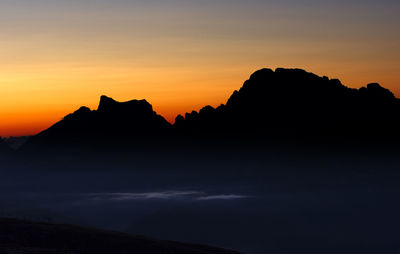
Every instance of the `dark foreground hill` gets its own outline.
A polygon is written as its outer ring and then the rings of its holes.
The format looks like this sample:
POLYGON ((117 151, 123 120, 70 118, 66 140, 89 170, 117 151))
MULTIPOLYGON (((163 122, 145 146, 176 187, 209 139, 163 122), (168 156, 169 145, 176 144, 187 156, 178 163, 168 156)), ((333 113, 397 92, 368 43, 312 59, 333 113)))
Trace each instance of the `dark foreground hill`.
POLYGON ((208 137, 212 140, 219 136, 234 140, 240 137, 254 137, 268 140, 296 142, 300 140, 315 140, 319 142, 330 140, 349 142, 353 140, 365 142, 380 140, 393 142, 400 139, 400 101, 388 90, 373 82, 359 89, 347 88, 338 80, 320 76, 298 69, 285 69, 279 68, 274 71, 269 69, 258 70, 244 83, 243 87, 233 93, 226 103, 216 108, 207 106, 198 111, 178 116, 174 125, 169 124, 163 117, 154 112, 151 105, 146 100, 135 100, 121 103, 102 95, 97 111, 83 107, 46 130, 28 140, 27 147, 63 145, 68 144, 93 144, 97 146, 111 142, 134 146, 140 139, 148 144, 167 140, 166 144, 172 144, 179 138, 208 137))
POLYGON ((58 253, 69 253, 110 253, 163 254, 233 254, 237 252, 206 246, 159 240, 138 236, 134 236, 124 233, 80 227, 68 225, 41 223, 35 223, 26 221, 11 219, 0 219, 0 254, 23 254, 27 253, 31 254, 58 253))

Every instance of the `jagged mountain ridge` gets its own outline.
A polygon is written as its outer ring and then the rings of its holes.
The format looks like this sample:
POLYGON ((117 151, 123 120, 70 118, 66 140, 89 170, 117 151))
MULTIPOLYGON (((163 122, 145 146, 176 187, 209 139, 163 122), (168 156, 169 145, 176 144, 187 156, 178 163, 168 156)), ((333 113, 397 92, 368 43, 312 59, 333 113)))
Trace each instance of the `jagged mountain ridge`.
POLYGON ((161 116, 154 112, 151 105, 146 100, 134 100, 126 102, 118 102, 106 96, 102 96, 97 110, 91 110, 86 107, 82 107, 48 129, 31 138, 28 143, 56 144, 62 141, 75 142, 97 140, 101 139, 108 140, 125 139, 144 136, 152 137, 167 136, 227 135, 238 136, 254 135, 266 137, 293 137, 304 136, 311 137, 330 136, 387 137, 396 136, 400 123, 399 119, 400 111, 400 100, 395 97, 392 92, 376 83, 372 83, 359 89, 349 88, 343 85, 339 80, 318 76, 300 69, 287 69, 279 68, 274 71, 270 69, 262 69, 253 73, 240 89, 232 94, 226 103, 216 108, 209 106, 203 108, 198 112, 186 113, 184 117, 179 115, 173 125, 169 123, 161 116))
POLYGON ((57 144, 65 142, 71 143, 76 142, 88 142, 101 139, 106 140, 121 139, 129 137, 154 136, 163 135, 170 129, 171 124, 162 117, 153 111, 152 105, 145 100, 133 100, 125 102, 118 102, 109 97, 102 95, 97 110, 92 110, 87 107, 82 107, 73 113, 66 116, 48 129, 29 139, 28 144, 36 143, 39 144, 57 144))
POLYGON ((190 133, 209 132, 243 134, 253 134, 265 136, 296 136, 300 135, 311 136, 325 136, 384 135, 392 135, 396 133, 399 126, 400 102, 389 90, 382 87, 378 83, 373 83, 359 89, 354 89, 343 86, 339 80, 323 77, 298 69, 286 69, 278 68, 275 72, 269 69, 263 69, 256 72, 246 81, 241 89, 233 93, 226 103, 216 108, 206 106, 198 112, 187 113, 185 117, 178 116, 175 124, 177 128, 190 133))

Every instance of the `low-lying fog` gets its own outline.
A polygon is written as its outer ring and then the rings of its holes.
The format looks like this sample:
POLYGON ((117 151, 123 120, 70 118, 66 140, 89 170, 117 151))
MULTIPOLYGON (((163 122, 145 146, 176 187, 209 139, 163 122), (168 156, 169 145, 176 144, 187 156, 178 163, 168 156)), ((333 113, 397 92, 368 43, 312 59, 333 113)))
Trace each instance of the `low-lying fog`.
POLYGON ((210 160, 197 160, 175 162, 155 161, 150 166, 132 161, 117 163, 113 161, 61 161, 54 163, 4 161, 1 169, 0 190, 0 217, 15 217, 33 220, 76 224, 123 231, 164 239, 206 244, 238 250, 251 254, 274 253, 400 253, 400 243, 399 164, 397 154, 374 156, 359 155, 322 156, 311 153, 300 155, 284 155, 273 153, 265 156, 239 158, 237 154, 232 159, 210 160))

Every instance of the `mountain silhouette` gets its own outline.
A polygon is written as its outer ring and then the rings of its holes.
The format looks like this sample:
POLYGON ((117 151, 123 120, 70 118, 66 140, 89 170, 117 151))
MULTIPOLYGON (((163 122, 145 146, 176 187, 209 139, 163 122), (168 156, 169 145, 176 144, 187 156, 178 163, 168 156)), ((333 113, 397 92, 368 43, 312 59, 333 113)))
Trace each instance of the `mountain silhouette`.
POLYGON ((400 100, 395 97, 392 92, 376 83, 372 83, 359 89, 349 88, 343 85, 339 80, 318 76, 300 69, 287 69, 279 68, 274 71, 270 69, 262 69, 254 72, 238 91, 234 91, 226 103, 214 108, 208 105, 197 112, 186 113, 185 116, 179 115, 172 126, 161 116, 154 112, 151 105, 145 100, 134 100, 126 102, 118 102, 106 96, 102 96, 97 110, 82 107, 48 129, 29 139, 27 145, 44 145, 84 143, 125 142, 145 137, 148 141, 162 138, 191 137, 257 137, 271 139, 292 139, 303 138, 318 139, 325 137, 350 139, 355 138, 363 140, 381 139, 390 140, 397 138, 400 125, 400 100))
POLYGON ((32 137, 28 140, 27 145, 57 145, 94 142, 99 144, 107 142, 130 139, 148 136, 155 137, 161 135, 165 135, 171 128, 171 124, 162 117, 152 110, 152 106, 145 100, 133 100, 125 102, 118 102, 108 97, 103 95, 100 99, 99 105, 97 110, 91 110, 87 107, 82 107, 73 113, 66 116, 48 129, 32 137))
POLYGON ((241 89, 233 93, 226 103, 216 108, 209 106, 204 107, 198 112, 187 113, 184 117, 180 115, 176 118, 175 127, 184 132, 191 135, 208 133, 261 136, 268 137, 311 137, 332 136, 369 138, 373 137, 384 138, 396 135, 400 124, 399 118, 400 114, 400 101, 389 90, 382 87, 378 83, 373 83, 359 89, 354 89, 343 86, 339 80, 323 77, 298 69, 285 69, 279 68, 274 71, 270 69, 264 69, 257 71, 246 81, 241 89))

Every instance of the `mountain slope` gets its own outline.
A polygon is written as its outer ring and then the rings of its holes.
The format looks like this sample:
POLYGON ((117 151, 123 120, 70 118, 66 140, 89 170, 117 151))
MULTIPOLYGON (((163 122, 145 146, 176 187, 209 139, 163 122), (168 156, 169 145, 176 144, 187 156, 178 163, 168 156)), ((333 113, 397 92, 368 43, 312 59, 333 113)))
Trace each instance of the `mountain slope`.
POLYGON ((37 223, 12 219, 0 219, 0 253, 6 253, 10 254, 17 253, 19 254, 24 253, 96 253, 115 253, 162 254, 167 254, 171 253, 180 254, 233 254, 237 252, 206 246, 191 244, 180 243, 171 241, 165 241, 139 236, 134 236, 124 233, 80 227, 68 225, 41 223, 37 223))
POLYGON ((5 141, 6 140, 0 137, 0 159, 5 159, 11 155, 13 151, 12 150, 9 146, 5 141))
POLYGON ((240 90, 234 92, 225 105, 221 105, 215 109, 210 106, 206 106, 198 112, 189 113, 184 116, 178 116, 175 123, 175 127, 187 133, 193 134, 204 133, 232 133, 237 135, 280 136, 292 137, 301 136, 349 136, 368 137, 375 136, 379 137, 396 135, 400 126, 400 101, 388 90, 375 83, 359 89, 353 89, 343 86, 339 80, 323 77, 298 69, 285 69, 279 68, 274 71, 267 69, 260 70, 251 75, 250 79, 246 81, 240 90))
POLYGON ((102 95, 97 110, 91 110, 86 107, 82 107, 73 113, 68 115, 62 120, 37 135, 30 138, 27 143, 28 146, 37 145, 62 145, 80 143, 95 143, 99 144, 121 140, 121 139, 128 140, 145 136, 156 136, 163 135, 170 130, 171 126, 163 117, 154 112, 151 105, 145 100, 134 100, 126 102, 118 102, 109 97, 102 95))
POLYGON ((226 103, 216 108, 207 105, 198 112, 187 113, 184 117, 179 114, 173 127, 161 116, 154 112, 151 105, 146 100, 134 100, 122 103, 105 96, 101 97, 98 109, 93 111, 86 107, 82 107, 48 129, 29 139, 25 147, 45 146, 50 147, 57 145, 62 147, 68 144, 90 144, 100 146, 105 143, 132 144, 140 139, 147 145, 166 138, 173 142, 176 137, 217 137, 226 136, 230 138, 243 137, 252 137, 281 140, 313 139, 322 141, 327 137, 340 140, 400 140, 400 101, 388 90, 375 83, 356 89, 346 87, 338 80, 320 76, 298 69, 285 69, 279 68, 274 71, 270 69, 262 69, 253 73, 240 89, 232 94, 226 103))

